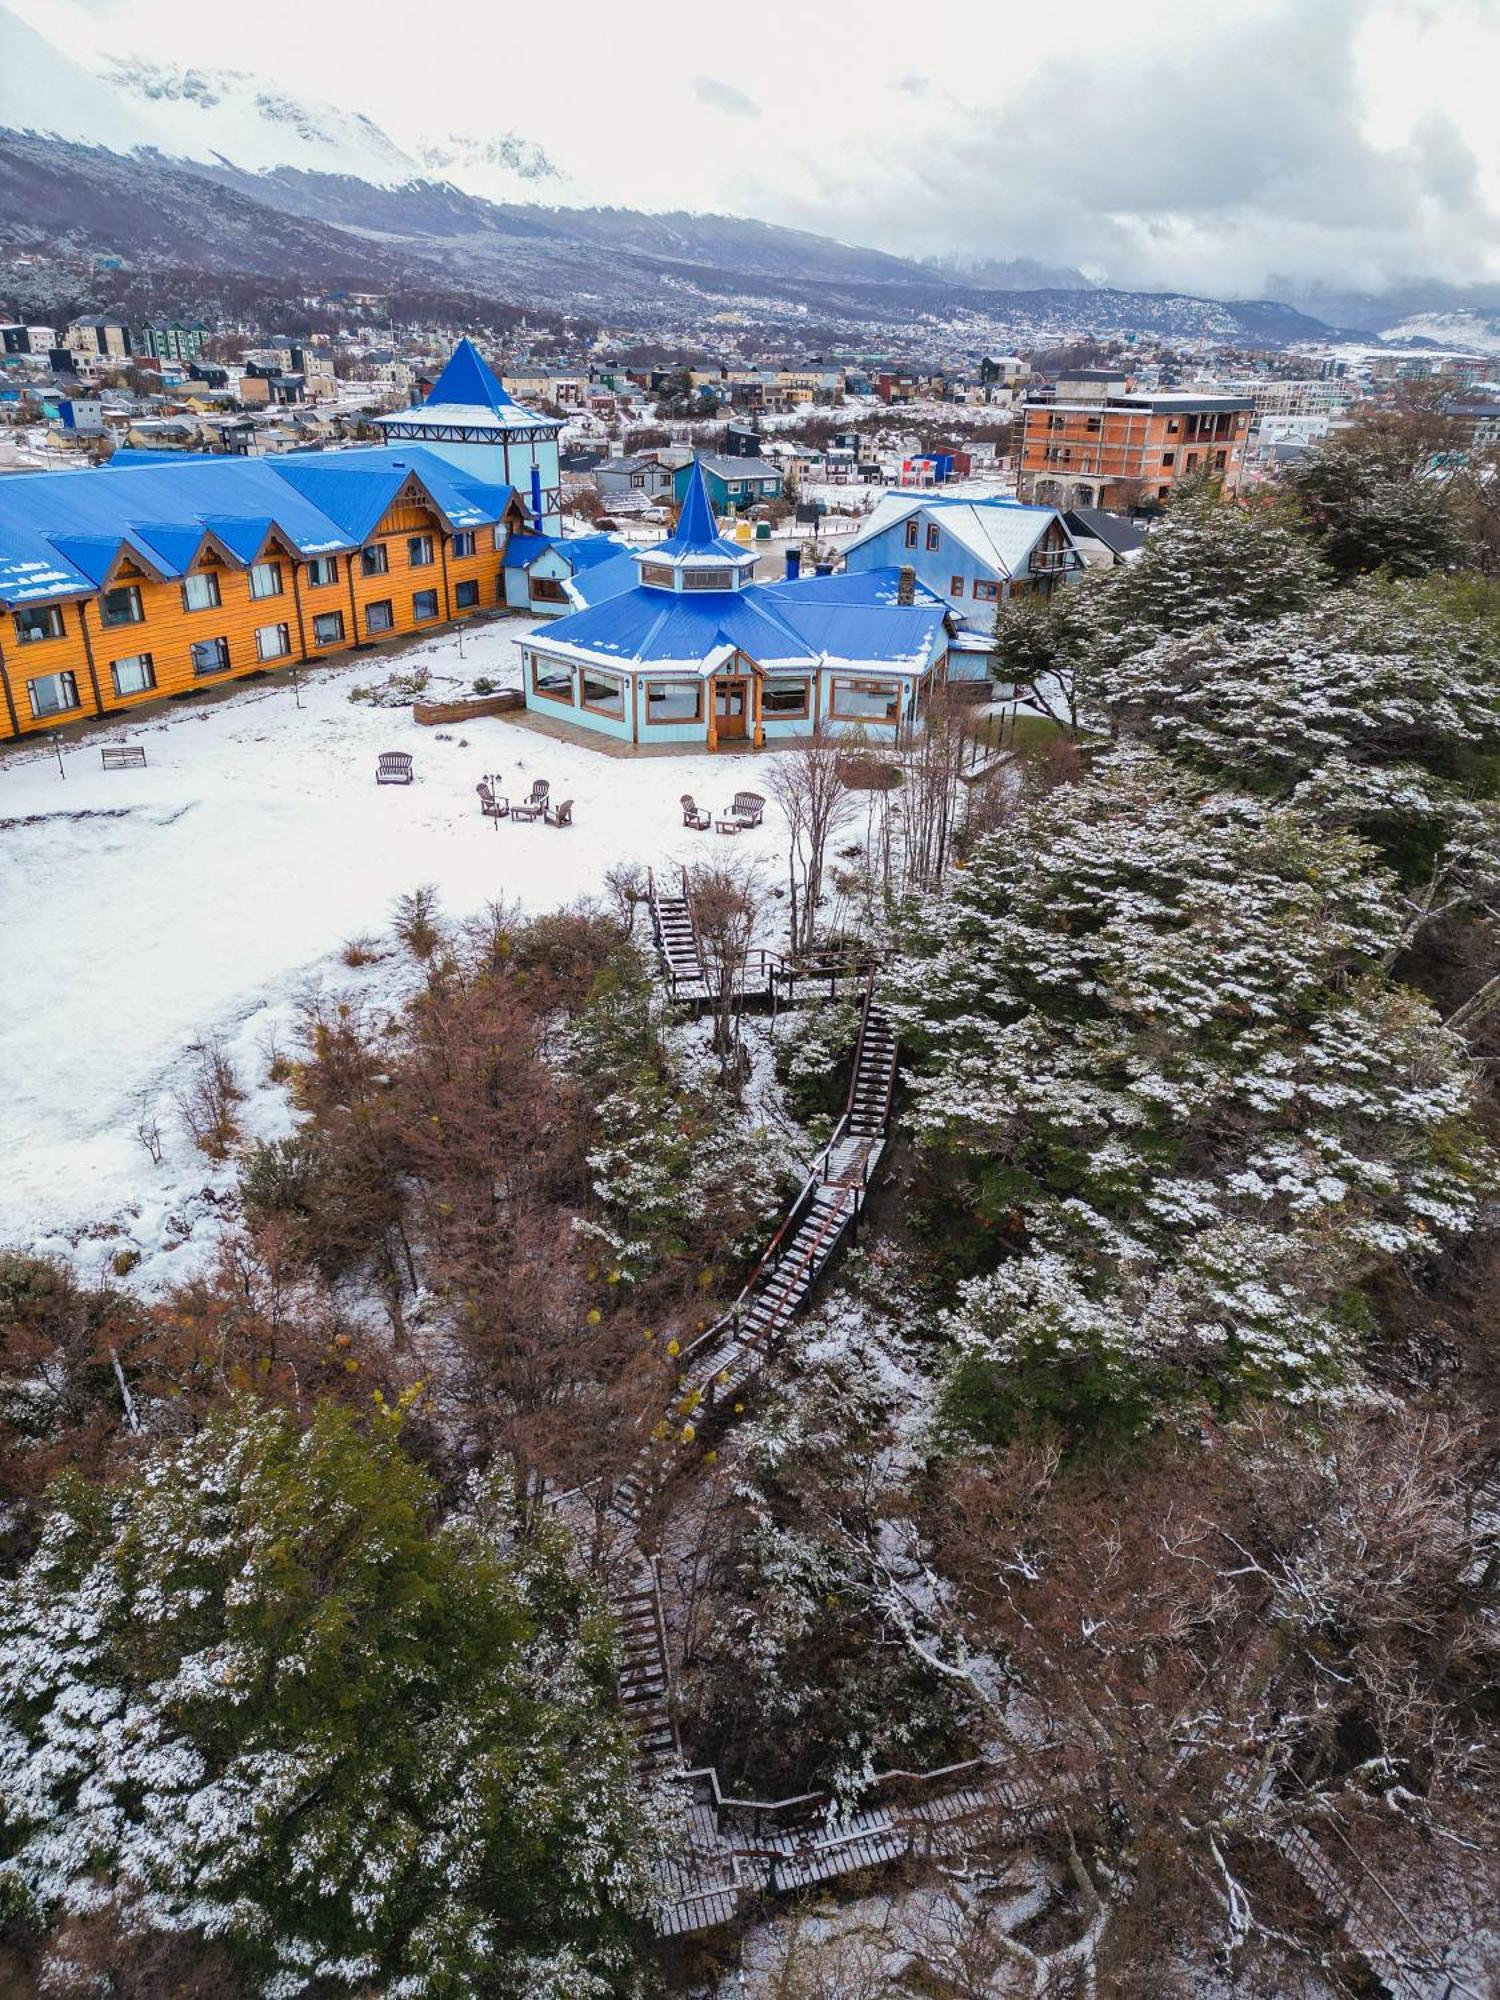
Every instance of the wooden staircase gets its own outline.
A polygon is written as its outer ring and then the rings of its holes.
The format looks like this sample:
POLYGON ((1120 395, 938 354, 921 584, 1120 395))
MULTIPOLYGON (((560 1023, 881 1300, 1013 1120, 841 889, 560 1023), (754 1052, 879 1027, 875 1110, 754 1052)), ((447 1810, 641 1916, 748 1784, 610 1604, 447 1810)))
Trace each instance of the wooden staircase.
POLYGON ((689 1000, 707 995, 707 984, 685 869, 678 887, 669 893, 663 890, 652 870, 648 875, 648 900, 655 940, 666 968, 673 997, 689 1000))

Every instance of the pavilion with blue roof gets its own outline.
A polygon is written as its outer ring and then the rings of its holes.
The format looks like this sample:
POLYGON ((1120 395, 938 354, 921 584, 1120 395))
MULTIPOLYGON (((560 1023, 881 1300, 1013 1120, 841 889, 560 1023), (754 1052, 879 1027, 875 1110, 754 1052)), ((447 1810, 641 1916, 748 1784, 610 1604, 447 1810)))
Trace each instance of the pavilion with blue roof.
POLYGON ((674 532, 661 543, 592 566, 574 580, 584 606, 534 634, 523 645, 525 699, 531 710, 631 744, 761 745, 800 736, 862 732, 888 742, 917 717, 933 686, 946 676, 950 614, 941 600, 904 570, 755 582, 756 554, 719 534, 700 467, 694 469, 674 532))

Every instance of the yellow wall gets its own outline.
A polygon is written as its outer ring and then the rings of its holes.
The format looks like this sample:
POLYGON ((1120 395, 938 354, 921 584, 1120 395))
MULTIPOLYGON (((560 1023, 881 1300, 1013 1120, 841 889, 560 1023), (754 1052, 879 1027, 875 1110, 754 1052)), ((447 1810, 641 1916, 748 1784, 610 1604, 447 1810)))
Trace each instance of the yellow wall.
POLYGON ((110 586, 136 584, 141 594, 143 621, 122 627, 103 627, 99 597, 60 603, 65 628, 62 638, 20 643, 11 608, 0 610, 0 741, 104 714, 121 713, 154 700, 337 654, 367 640, 366 606, 389 598, 394 622, 382 639, 410 634, 501 605, 505 527, 476 527, 474 556, 459 559, 439 518, 427 504, 408 499, 387 513, 369 541, 386 545, 389 574, 366 579, 357 552, 337 554, 337 581, 314 588, 305 565, 273 540, 262 553, 282 566, 282 595, 259 599, 250 597, 249 565, 232 564, 206 548, 194 569, 218 575, 221 604, 199 611, 185 610, 180 580, 155 581, 124 559, 110 577, 110 586), (27 681, 64 671, 75 675, 79 705, 61 714, 33 717, 27 681), (116 695, 110 662, 139 653, 151 654, 156 686, 137 695, 116 695), (228 672, 195 676, 189 650, 193 641, 226 637, 231 663, 228 672), (262 662, 256 653, 256 629, 285 622, 292 651, 278 661, 262 662), (326 610, 343 613, 343 636, 321 647, 314 639, 313 616, 326 610), (413 567, 408 556, 408 536, 431 534, 434 560, 429 567, 413 567), (418 623, 413 614, 413 594, 424 588, 438 593, 438 617, 418 623), (479 604, 462 612, 454 604, 454 586, 466 578, 479 582, 479 604))

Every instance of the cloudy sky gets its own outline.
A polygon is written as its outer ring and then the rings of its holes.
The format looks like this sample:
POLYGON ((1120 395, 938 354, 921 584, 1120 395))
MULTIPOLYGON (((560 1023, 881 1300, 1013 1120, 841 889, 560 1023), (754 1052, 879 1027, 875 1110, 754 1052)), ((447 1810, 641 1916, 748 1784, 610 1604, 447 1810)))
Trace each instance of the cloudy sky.
POLYGON ((432 9, 432 34, 407 0, 256 0, 252 7, 184 7, 179 0, 11 0, 17 12, 63 48, 262 71, 292 91, 365 111, 404 144, 420 133, 516 133, 542 144, 565 172, 569 196, 635 206, 716 209, 799 226, 907 254, 1024 255, 1082 266, 1092 277, 1224 294, 1264 294, 1286 278, 1376 289, 1411 275, 1468 283, 1500 278, 1500 0, 1156 0, 1149 6, 1082 0, 1051 10, 1024 0, 876 0, 716 8, 658 0, 648 7, 575 0, 566 7, 432 9))

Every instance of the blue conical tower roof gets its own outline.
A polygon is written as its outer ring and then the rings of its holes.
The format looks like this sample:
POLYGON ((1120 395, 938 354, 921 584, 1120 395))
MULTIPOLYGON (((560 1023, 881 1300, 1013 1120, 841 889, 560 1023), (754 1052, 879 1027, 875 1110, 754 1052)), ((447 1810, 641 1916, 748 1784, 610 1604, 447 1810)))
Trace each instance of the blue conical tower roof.
POLYGON ((677 563, 732 562, 737 566, 754 564, 754 555, 719 534, 702 464, 694 458, 677 522, 672 535, 645 553, 655 560, 677 563))
POLYGON ((432 405, 474 405, 495 409, 514 406, 514 401, 469 338, 464 336, 434 384, 427 400, 432 405))

